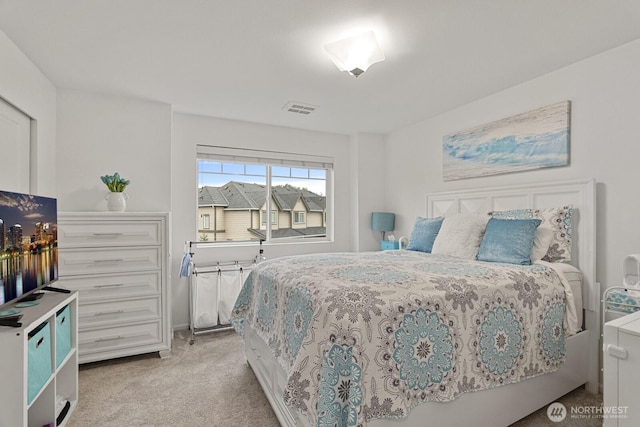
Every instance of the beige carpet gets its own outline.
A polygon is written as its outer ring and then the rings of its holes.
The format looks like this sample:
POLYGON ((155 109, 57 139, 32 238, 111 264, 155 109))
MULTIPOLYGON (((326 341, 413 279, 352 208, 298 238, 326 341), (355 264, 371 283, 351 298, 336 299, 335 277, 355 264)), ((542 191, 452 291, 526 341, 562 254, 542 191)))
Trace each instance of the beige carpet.
MULTIPOLYGON (((253 373, 245 361, 240 337, 232 331, 197 336, 194 346, 188 344, 189 332, 181 331, 175 334, 171 358, 161 359, 156 354, 152 354, 81 365, 79 375, 79 403, 67 424, 68 427, 110 426, 127 427, 139 426, 240 427, 246 426, 275 427, 280 426, 253 373)), ((547 416, 546 407, 513 425, 519 427, 547 426, 602 426, 602 420, 593 417, 580 419, 568 417, 562 422, 552 423, 547 416)), ((570 411, 572 406, 597 406, 602 404, 602 396, 591 395, 581 388, 558 400, 570 411)))
POLYGON ((240 337, 232 331, 197 336, 194 346, 188 344, 188 331, 176 332, 170 358, 160 359, 156 354, 152 354, 81 365, 79 375, 79 402, 67 425, 68 427, 109 426, 127 427, 132 426, 187 426, 191 427, 224 426, 280 426, 252 371, 245 361, 240 337))

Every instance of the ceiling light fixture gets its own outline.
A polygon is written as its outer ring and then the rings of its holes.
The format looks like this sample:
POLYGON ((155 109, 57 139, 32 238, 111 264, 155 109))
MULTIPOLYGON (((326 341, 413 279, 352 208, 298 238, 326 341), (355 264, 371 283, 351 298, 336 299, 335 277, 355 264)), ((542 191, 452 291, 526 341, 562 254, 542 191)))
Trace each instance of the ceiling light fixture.
POLYGON ((365 72, 372 65, 385 59, 384 54, 379 46, 373 31, 369 31, 357 36, 351 37, 325 45, 325 49, 336 66, 342 71, 346 71, 356 77, 365 72))

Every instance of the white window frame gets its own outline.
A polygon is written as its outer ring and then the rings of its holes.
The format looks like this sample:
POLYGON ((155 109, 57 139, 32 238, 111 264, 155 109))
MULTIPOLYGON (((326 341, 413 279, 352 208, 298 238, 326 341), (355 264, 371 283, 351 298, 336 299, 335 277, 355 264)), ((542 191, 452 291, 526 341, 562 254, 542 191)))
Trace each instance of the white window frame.
POLYGON ((210 228, 210 214, 203 214, 203 230, 209 230, 210 228))
MULTIPOLYGON (((277 210, 272 210, 271 213, 271 225, 277 225, 277 220, 278 214, 277 210)), ((260 218, 261 226, 265 226, 266 228, 266 210, 261 210, 260 213, 260 218)))
POLYGON ((306 222, 306 212, 304 211, 295 211, 294 210, 293 215, 294 213, 293 224, 305 224, 306 222), (302 217, 301 218, 301 220, 298 220, 298 216, 302 217))
MULTIPOLYGON (((197 154, 196 165, 198 160, 207 160, 219 162, 227 161, 241 163, 263 164, 267 166, 266 186, 267 190, 266 199, 266 211, 272 211, 271 182, 272 184, 271 166, 281 166, 326 169, 326 177, 325 181, 326 191, 325 197, 326 203, 324 216, 325 236, 321 237, 291 238, 278 238, 274 240, 271 236, 272 224, 267 224, 266 231, 266 242, 277 243, 289 241, 297 243, 302 242, 333 241, 334 231, 333 215, 334 197, 334 158, 316 155, 247 149, 205 145, 196 145, 197 154)), ((260 221, 262 225, 262 208, 260 221)))

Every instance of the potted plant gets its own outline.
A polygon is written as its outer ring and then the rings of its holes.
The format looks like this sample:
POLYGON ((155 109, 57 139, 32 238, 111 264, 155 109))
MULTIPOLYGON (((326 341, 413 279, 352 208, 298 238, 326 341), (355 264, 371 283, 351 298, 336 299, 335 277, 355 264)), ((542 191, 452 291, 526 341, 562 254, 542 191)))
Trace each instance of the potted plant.
POLYGON ((102 181, 110 191, 105 197, 107 201, 107 210, 112 211, 123 212, 126 207, 126 201, 128 197, 124 191, 126 187, 130 184, 130 181, 122 178, 117 171, 113 176, 107 175, 101 177, 102 181))

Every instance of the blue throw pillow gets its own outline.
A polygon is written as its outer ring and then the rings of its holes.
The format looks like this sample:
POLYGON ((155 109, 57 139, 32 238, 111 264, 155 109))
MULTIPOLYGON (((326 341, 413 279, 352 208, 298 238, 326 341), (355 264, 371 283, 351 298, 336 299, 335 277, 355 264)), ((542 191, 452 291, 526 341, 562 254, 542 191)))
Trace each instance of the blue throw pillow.
POLYGON ((427 218, 417 217, 410 237, 409 243, 406 249, 408 250, 425 252, 427 253, 431 253, 434 242, 442 224, 444 218, 441 217, 437 218, 427 218))
POLYGON ((491 218, 488 223, 478 253, 477 259, 481 261, 509 263, 523 265, 531 265, 531 260, 530 255, 534 240, 536 230, 542 221, 539 219, 505 219, 491 218))

